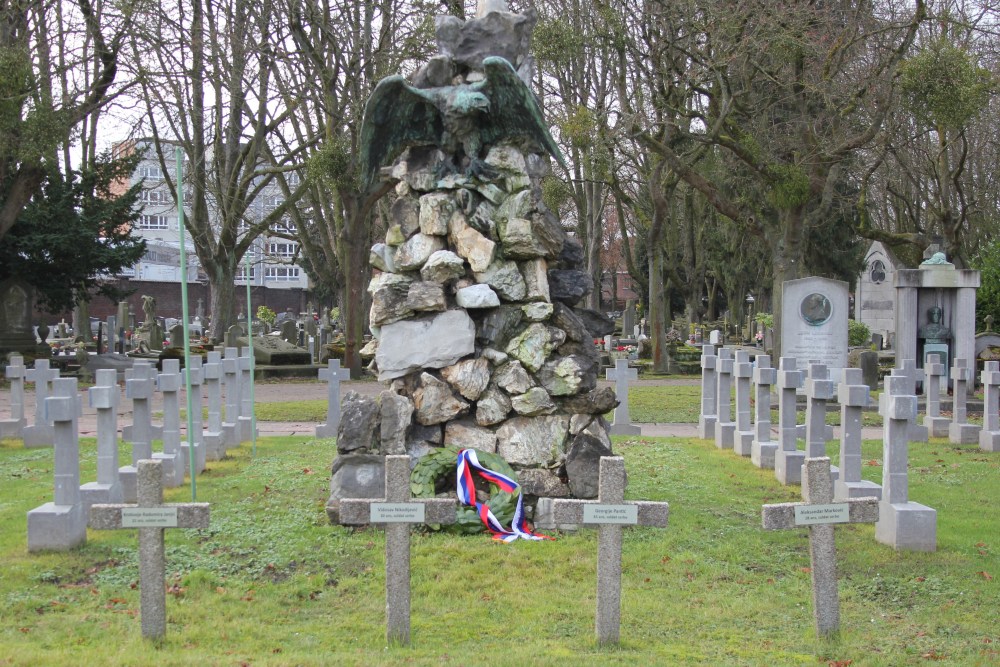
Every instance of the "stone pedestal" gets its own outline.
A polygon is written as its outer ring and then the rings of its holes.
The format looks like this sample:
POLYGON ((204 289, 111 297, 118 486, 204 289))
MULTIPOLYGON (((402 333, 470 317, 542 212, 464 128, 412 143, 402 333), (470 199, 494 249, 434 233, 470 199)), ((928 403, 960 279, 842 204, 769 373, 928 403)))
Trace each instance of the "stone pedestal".
POLYGON ((967 359, 956 357, 951 373, 953 384, 953 419, 949 426, 949 441, 953 444, 969 444, 978 443, 980 427, 967 422, 967 394, 972 378, 972 372, 967 359))
POLYGON ((733 370, 733 350, 726 348, 721 348, 718 353, 717 368, 717 421, 715 431, 715 442, 717 447, 721 449, 732 449, 734 446, 736 426, 731 413, 731 401, 733 370))
POLYGON ((754 437, 751 420, 750 389, 750 384, 753 373, 753 368, 747 352, 743 350, 738 350, 735 355, 733 370, 736 386, 735 394, 736 412, 736 430, 734 436, 734 452, 741 456, 751 456, 754 437))
POLYGON ((926 412, 923 422, 928 431, 930 437, 940 438, 948 436, 949 426, 949 420, 940 414, 940 397, 942 384, 940 380, 944 377, 947 366, 941 362, 939 354, 931 354, 926 358, 924 367, 925 377, 925 388, 926 412))
POLYGON ((771 367, 769 355, 757 355, 756 360, 756 366, 754 370, 755 400, 754 436, 751 453, 751 460, 757 467, 765 469, 774 469, 776 453, 779 447, 778 442, 771 439, 770 402, 770 391, 777 378, 777 370, 771 367))
POLYGON ((718 419, 717 412, 717 358, 714 345, 704 345, 700 362, 702 370, 701 397, 701 407, 699 419, 699 437, 703 439, 714 440, 715 436, 715 430, 718 419))
POLYGON ((799 430, 796 424, 796 393, 803 383, 803 372, 796 369, 796 359, 788 357, 782 357, 779 362, 776 385, 779 393, 779 447, 775 454, 774 470, 776 478, 784 485, 801 483, 801 470, 805 457, 805 452, 797 449, 797 441, 799 430))
POLYGON ((873 482, 861 479, 862 461, 862 414, 870 399, 868 386, 864 382, 862 369, 848 368, 844 370, 844 381, 838 388, 838 399, 841 406, 840 473, 834 484, 835 496, 838 500, 865 497, 881 498, 881 486, 873 482))

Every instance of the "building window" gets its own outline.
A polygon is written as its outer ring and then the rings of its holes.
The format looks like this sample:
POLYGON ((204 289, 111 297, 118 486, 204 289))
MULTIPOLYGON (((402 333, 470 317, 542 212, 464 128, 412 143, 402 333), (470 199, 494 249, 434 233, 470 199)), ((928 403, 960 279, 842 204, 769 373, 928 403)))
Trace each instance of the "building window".
POLYGON ((873 284, 880 284, 885 280, 886 276, 884 263, 880 260, 874 260, 870 266, 870 279, 873 284))
POLYGON ((298 281, 300 269, 296 267, 278 266, 265 268, 265 279, 271 281, 298 281))
MULTIPOLYGON (((247 270, 245 266, 239 266, 235 274, 235 280, 239 280, 246 281, 246 276, 247 270)), ((255 267, 251 266, 249 271, 250 279, 251 281, 255 279, 255 267)))
POLYGON ((172 199, 167 191, 157 190, 143 190, 141 194, 141 201, 144 206, 155 206, 172 204, 172 199))
POLYGON ((281 221, 276 223, 275 224, 275 232, 279 234, 293 234, 297 233, 297 227, 295 223, 288 221, 281 221))
POLYGON ((264 207, 268 209, 272 209, 276 208, 280 206, 284 203, 284 197, 280 195, 266 195, 262 197, 264 207))
POLYGON ((140 178, 144 178, 150 180, 163 180, 163 175, 160 167, 158 164, 148 163, 142 163, 137 170, 137 176, 140 178))
POLYGON ((166 216, 158 215, 141 215, 138 220, 138 228, 144 230, 164 230, 168 229, 168 219, 166 216))
POLYGON ((273 256, 284 258, 292 258, 296 256, 298 249, 298 243, 289 243, 270 243, 268 246, 268 253, 273 256))

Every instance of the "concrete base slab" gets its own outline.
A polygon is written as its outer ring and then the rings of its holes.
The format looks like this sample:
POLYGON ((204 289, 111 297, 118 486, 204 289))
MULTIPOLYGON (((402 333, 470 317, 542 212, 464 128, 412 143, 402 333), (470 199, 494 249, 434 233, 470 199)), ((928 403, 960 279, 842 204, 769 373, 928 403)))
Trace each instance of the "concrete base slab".
POLYGON ((632 424, 611 424, 609 430, 609 435, 641 435, 641 429, 639 426, 632 424))
POLYGON ((33 552, 49 550, 56 551, 67 551, 86 542, 86 516, 81 505, 57 505, 50 502, 27 512, 28 542, 28 551, 33 552))
POLYGON ((805 458, 805 452, 800 450, 792 451, 779 450, 776 451, 774 465, 775 475, 779 482, 785 485, 796 484, 801 484, 801 474, 802 468, 805 458))
POLYGON ((316 426, 315 433, 315 438, 335 438, 337 435, 337 429, 333 428, 329 424, 324 423, 316 426))
MULTIPOLYGON (((163 432, 163 426, 154 424, 149 426, 149 440, 162 440, 163 432)), ((126 425, 122 427, 122 440, 129 442, 133 441, 133 425, 126 425)))
POLYGON ((237 426, 240 436, 240 442, 250 441, 253 437, 252 422, 250 417, 241 417, 238 418, 237 426))
POLYGON ((223 432, 219 432, 205 431, 202 437, 206 450, 206 461, 218 461, 224 458, 226 449, 223 432))
POLYGON ((923 422, 924 426, 928 429, 929 437, 939 438, 948 437, 950 421, 949 419, 942 417, 929 417, 925 416, 923 422))
POLYGON ((112 484, 106 484, 95 482, 90 482, 80 486, 81 501, 84 507, 84 514, 85 516, 91 505, 98 504, 118 504, 124 502, 124 498, 122 486, 120 482, 112 484))
POLYGON ((864 480, 857 482, 845 482, 839 479, 835 483, 835 500, 845 500, 853 498, 874 497, 881 499, 882 495, 882 489, 881 485, 870 481, 864 480))
POLYGON ((751 462, 759 468, 766 469, 774 469, 775 465, 775 458, 779 443, 771 441, 765 442, 753 442, 751 450, 751 462))
POLYGON ((119 468, 118 474, 122 489, 123 502, 128 503, 136 503, 138 499, 137 496, 137 468, 131 465, 127 465, 119 468))
POLYGON ((222 426, 223 430, 223 435, 226 448, 239 446, 241 433, 236 423, 223 422, 222 426))
POLYGON ((5 419, 0 421, 0 440, 5 439, 23 439, 23 432, 26 425, 26 420, 5 419))
MULTIPOLYGON (((198 446, 196 444, 195 457, 196 474, 201 474, 205 469, 205 461, 206 461, 204 445, 198 446)), ((190 447, 188 443, 182 441, 180 458, 182 459, 185 473, 190 474, 190 447)))
POLYGON ((37 425, 25 426, 23 430, 23 443, 25 448, 36 448, 53 447, 54 439, 54 430, 51 425, 37 425))
POLYGON ((734 452, 739 455, 747 457, 751 456, 754 437, 754 431, 736 431, 734 438, 734 452))
POLYGON ((1000 451, 1000 431, 988 431, 982 430, 979 434, 979 446, 983 451, 994 452, 1000 451))
POLYGON ((714 415, 703 415, 699 417, 698 428, 699 438, 709 440, 714 440, 715 436, 715 430, 717 422, 717 417, 714 415))
POLYGON ((964 423, 953 423, 949 424, 948 438, 952 444, 977 444, 979 441, 979 433, 982 428, 974 424, 964 423))
POLYGON ((730 449, 734 448, 736 428, 735 422, 720 422, 716 424, 715 433, 715 439, 716 447, 722 449, 730 449))
POLYGON ((910 442, 919 442, 924 443, 929 441, 929 430, 926 425, 911 424, 908 433, 908 438, 910 442))
POLYGON ((891 504, 884 501, 879 503, 879 519, 876 525, 876 541, 900 550, 932 552, 936 550, 936 510, 913 502, 891 504))
POLYGON ((163 462, 162 468, 163 472, 163 486, 166 488, 172 488, 180 486, 184 483, 184 463, 180 456, 176 454, 167 454, 160 452, 153 454, 152 458, 163 462))

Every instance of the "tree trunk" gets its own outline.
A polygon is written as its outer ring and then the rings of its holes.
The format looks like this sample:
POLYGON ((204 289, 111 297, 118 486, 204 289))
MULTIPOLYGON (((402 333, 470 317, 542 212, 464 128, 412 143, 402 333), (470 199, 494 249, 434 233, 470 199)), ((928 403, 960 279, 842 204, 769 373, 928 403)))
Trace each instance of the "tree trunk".
POLYGON ((236 319, 236 309, 238 301, 236 294, 236 286, 234 285, 235 269, 219 262, 208 272, 209 278, 211 324, 210 331, 210 338, 218 343, 225 340, 226 331, 236 319))
POLYGON ((370 208, 359 205, 356 197, 342 197, 345 204, 344 226, 341 233, 341 259, 344 277, 342 315, 344 324, 345 342, 344 366, 350 368, 351 378, 361 378, 362 364, 359 352, 362 346, 367 317, 365 296, 370 274, 368 262, 370 235, 370 230, 367 224, 367 212, 370 208))
POLYGON ((773 359, 780 359, 782 348, 781 334, 783 301, 782 296, 782 286, 785 281, 803 278, 804 253, 805 245, 803 241, 803 208, 799 207, 779 212, 779 229, 785 230, 783 234, 767 234, 768 238, 772 239, 771 247, 773 276, 772 289, 772 299, 774 323, 773 342, 773 359))
POLYGON ((666 373, 668 369, 668 356, 666 352, 666 331, 664 322, 665 294, 663 276, 663 249, 660 243, 650 244, 648 251, 649 283, 649 321, 652 345, 653 372, 666 373))

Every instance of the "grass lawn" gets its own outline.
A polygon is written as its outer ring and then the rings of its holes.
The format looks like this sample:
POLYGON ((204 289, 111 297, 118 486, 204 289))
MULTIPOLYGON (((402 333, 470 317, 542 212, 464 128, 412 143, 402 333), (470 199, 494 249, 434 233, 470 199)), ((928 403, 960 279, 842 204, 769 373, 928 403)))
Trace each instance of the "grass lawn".
MULTIPOLYGON (((412 646, 387 646, 384 641, 384 541, 381 532, 330 526, 323 511, 334 441, 289 437, 259 439, 257 457, 251 460, 248 443, 198 478, 198 500, 212 503, 212 527, 204 531, 168 531, 168 635, 160 644, 141 640, 135 530, 89 532, 87 545, 69 553, 27 554, 25 512, 52 498, 52 453, 7 442, 0 445, 0 665, 572 665, 996 665, 1000 660, 1000 514, 994 510, 1000 490, 1000 456, 939 441, 911 446, 910 498, 938 509, 938 552, 930 554, 898 553, 874 541, 872 525, 837 528, 843 629, 836 639, 816 640, 812 628, 807 531, 761 531, 760 504, 799 499, 799 487, 781 487, 771 473, 703 440, 617 438, 629 475, 628 497, 671 502, 670 528, 627 530, 624 539, 622 645, 600 649, 593 639, 596 533, 558 534, 556 542, 498 544, 483 536, 416 533, 412 549, 412 646)), ((881 443, 864 443, 865 478, 880 479, 881 443)), ((95 443, 82 441, 82 481, 94 479, 95 443)), ((189 486, 166 491, 168 501, 190 501, 189 486)))

